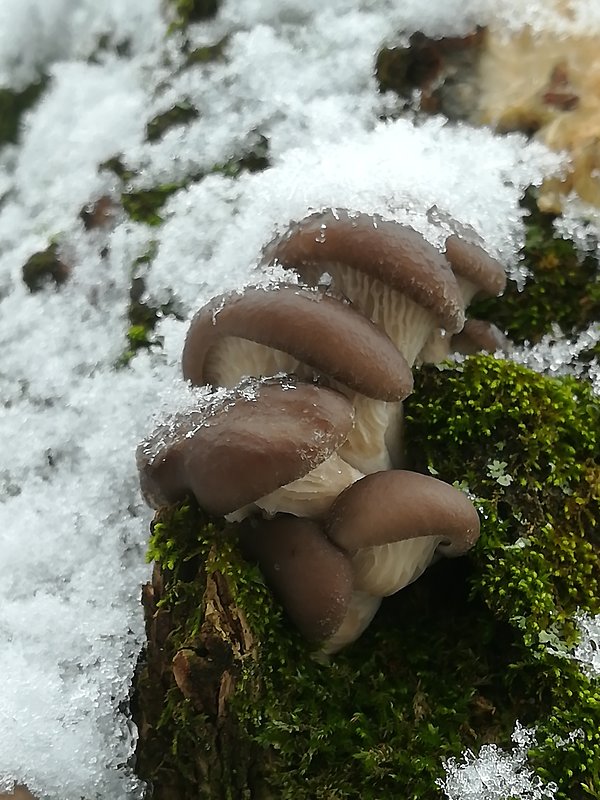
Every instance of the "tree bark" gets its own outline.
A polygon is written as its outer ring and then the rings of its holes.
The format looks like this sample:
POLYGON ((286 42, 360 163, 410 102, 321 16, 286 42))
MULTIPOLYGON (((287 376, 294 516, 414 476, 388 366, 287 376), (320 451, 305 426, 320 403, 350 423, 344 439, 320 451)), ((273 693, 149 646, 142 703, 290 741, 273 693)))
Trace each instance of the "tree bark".
POLYGON ((136 772, 149 783, 149 796, 156 800, 182 800, 193 797, 220 800, 267 797, 268 793, 261 788, 257 754, 238 722, 232 704, 243 659, 256 659, 256 644, 243 612, 235 605, 226 578, 218 572, 206 573, 203 559, 187 566, 195 571, 194 581, 204 587, 198 618, 202 620, 196 633, 180 642, 178 635, 181 619, 167 589, 171 574, 155 564, 151 583, 145 586, 142 593, 148 643, 137 670, 134 715, 139 731, 136 772))

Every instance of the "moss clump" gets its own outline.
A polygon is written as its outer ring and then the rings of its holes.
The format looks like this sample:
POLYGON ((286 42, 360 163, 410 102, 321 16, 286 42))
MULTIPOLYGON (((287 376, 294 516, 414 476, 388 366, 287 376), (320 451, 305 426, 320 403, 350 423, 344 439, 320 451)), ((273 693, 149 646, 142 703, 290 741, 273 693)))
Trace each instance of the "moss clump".
POLYGON ((47 83, 47 78, 42 78, 21 91, 16 91, 9 89, 0 89, 0 146, 7 143, 13 143, 17 141, 22 115, 38 100, 47 83))
POLYGON ((415 392, 407 404, 407 431, 420 468, 437 472, 444 480, 463 482, 476 497, 482 516, 482 539, 470 556, 475 571, 471 583, 472 597, 484 603, 495 618, 509 624, 515 652, 504 680, 521 722, 537 725, 540 747, 531 756, 541 775, 558 781, 560 797, 600 796, 600 681, 593 682, 584 676, 576 663, 559 655, 578 639, 573 619, 579 610, 600 614, 600 538, 595 522, 600 516, 600 403, 587 385, 570 378, 550 379, 511 363, 480 356, 447 370, 425 369, 419 375, 415 392), (569 745, 559 744, 575 731, 580 733, 569 745))
POLYGON ((526 241, 521 255, 525 266, 531 271, 532 275, 521 292, 512 281, 502 297, 474 303, 470 309, 470 315, 477 318, 490 319, 507 332, 510 338, 517 342, 529 341, 538 342, 544 334, 550 333, 554 324, 558 324, 564 332, 575 332, 583 329, 600 318, 600 272, 597 258, 591 254, 582 258, 571 240, 560 238, 553 227, 556 215, 538 210, 534 193, 529 193, 523 203, 530 213, 526 220, 526 241))
POLYGON ((225 49, 231 39, 228 34, 212 45, 206 45, 194 48, 188 54, 185 61, 187 67, 193 66, 199 64, 204 64, 212 62, 225 60, 225 49))
POLYGON ((442 759, 492 741, 508 747, 515 720, 538 726, 538 745, 530 757, 541 776, 559 782, 559 798, 577 800, 600 795, 600 686, 584 676, 574 662, 549 651, 548 642, 568 648, 578 637, 571 617, 577 609, 600 612, 598 518, 600 406, 586 387, 571 380, 548 379, 510 363, 478 356, 453 369, 422 369, 407 409, 407 437, 421 467, 436 471, 444 480, 467 482, 482 510, 482 538, 470 557, 438 563, 413 585, 387 600, 365 636, 326 665, 315 661, 266 589, 257 570, 244 563, 237 552, 234 529, 208 522, 192 505, 163 513, 154 528, 149 554, 158 564, 152 588, 154 603, 146 602, 150 634, 147 663, 138 683, 143 726, 138 758, 142 777, 153 781, 155 798, 268 797, 310 799, 402 797, 417 800, 440 798, 435 780, 443 774, 442 759), (206 777, 206 748, 219 719, 227 719, 228 741, 239 755, 212 746, 224 786, 236 785, 238 794, 217 790, 206 777), (223 687, 222 672, 234 686, 216 713, 209 686, 223 687), (224 623, 216 623, 211 581, 220 587, 224 623), (558 743, 576 729, 582 732, 565 746, 558 743), (215 625, 227 647, 215 648, 215 625))
POLYGON ((70 268, 60 258, 57 243, 52 243, 46 250, 33 254, 22 267, 22 279, 32 293, 40 291, 49 284, 60 286, 69 278, 70 268))
POLYGON ((132 267, 132 274, 129 295, 129 303, 127 311, 127 317, 129 324, 127 331, 127 347, 120 356, 116 364, 118 368, 126 366, 139 350, 162 346, 162 338, 152 334, 159 319, 165 316, 175 316, 178 320, 182 318, 174 303, 169 301, 160 305, 153 305, 145 299, 146 284, 144 272, 155 256, 156 252, 156 243, 151 243, 147 251, 135 260, 132 267))
POLYGON ((175 105, 167 111, 154 117, 147 125, 146 132, 147 141, 155 141, 161 138, 167 130, 186 123, 198 117, 198 113, 197 109, 188 103, 180 103, 175 105))
POLYGON ((415 92, 419 93, 419 110, 433 114, 442 113, 454 120, 470 118, 477 103, 477 84, 473 77, 480 56, 483 39, 483 31, 479 29, 466 37, 444 37, 440 39, 433 39, 420 32, 412 34, 406 46, 383 47, 376 56, 375 75, 380 92, 394 92, 407 104, 414 101, 415 92))
POLYGON ((191 23, 204 21, 213 17, 217 14, 219 6, 219 0, 169 0, 175 16, 174 28, 184 28, 191 23))
POLYGON ((121 193, 121 203, 127 215, 134 221, 144 223, 150 226, 158 226, 163 222, 163 218, 159 213, 162 207, 170 196, 185 186, 184 182, 162 184, 151 189, 129 190, 121 193))

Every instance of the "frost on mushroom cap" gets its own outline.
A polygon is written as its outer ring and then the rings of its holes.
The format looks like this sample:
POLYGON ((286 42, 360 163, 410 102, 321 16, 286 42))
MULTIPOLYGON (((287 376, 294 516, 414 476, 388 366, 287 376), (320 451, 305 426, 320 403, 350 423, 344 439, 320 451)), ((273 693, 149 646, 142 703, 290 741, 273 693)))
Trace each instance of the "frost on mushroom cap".
POLYGON ((333 454, 346 439, 353 423, 352 404, 337 392, 310 384, 254 381, 246 383, 240 390, 219 393, 218 400, 202 409, 183 415, 177 415, 159 428, 137 448, 137 461, 142 491, 148 503, 154 507, 175 503, 191 492, 209 513, 220 516, 230 513, 309 473, 333 454))
POLYGON ((240 540, 244 554, 257 561, 266 580, 280 600, 288 614, 305 638, 313 642, 324 642, 338 631, 345 618, 352 594, 352 569, 348 557, 327 539, 321 527, 313 521, 287 515, 279 515, 269 521, 263 519, 247 521, 240 526, 240 540))
POLYGON ((286 268, 295 269, 306 282, 317 285, 324 272, 332 276, 332 290, 345 296, 364 314, 386 331, 411 365, 424 343, 431 329, 439 325, 453 332, 459 331, 464 323, 464 307, 455 277, 445 258, 413 228, 377 216, 343 210, 329 210, 309 216, 293 226, 280 238, 266 248, 264 258, 266 263, 277 262, 286 268))
POLYGON ((412 391, 412 374, 406 360, 385 334, 346 303, 315 290, 293 286, 280 286, 269 290, 250 288, 239 294, 232 294, 216 298, 196 314, 189 328, 182 357, 183 375, 195 384, 235 385, 244 376, 260 370, 260 375, 272 375, 284 371, 291 372, 298 368, 299 362, 357 392, 383 400, 400 400, 412 391), (275 361, 269 351, 278 351, 275 361))
POLYGON ((351 556, 355 575, 355 588, 376 595, 386 595, 394 593, 418 577, 430 563, 436 552, 449 556, 460 555, 472 547, 479 535, 479 520, 477 512, 465 494, 448 484, 428 476, 404 470, 394 470, 368 475, 345 490, 334 503, 326 520, 326 531, 331 540, 351 556))
POLYGON ((506 274, 503 265, 497 260, 489 255, 482 247, 453 233, 446 241, 445 252, 446 258, 451 265, 462 293, 465 307, 469 304, 475 295, 495 297, 503 293, 506 286, 506 274))

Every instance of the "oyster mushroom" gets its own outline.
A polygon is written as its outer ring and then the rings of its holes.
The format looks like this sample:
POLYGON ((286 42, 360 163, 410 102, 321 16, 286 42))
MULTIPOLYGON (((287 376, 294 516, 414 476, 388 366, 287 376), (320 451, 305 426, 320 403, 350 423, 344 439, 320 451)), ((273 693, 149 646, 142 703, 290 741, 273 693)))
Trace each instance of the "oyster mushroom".
POLYGON ((467 355, 471 355, 480 352, 494 353, 498 351, 505 353, 509 350, 510 342, 503 332, 494 324, 487 321, 475 319, 468 319, 462 331, 452 337, 451 344, 452 351, 467 355))
POLYGON ((383 400, 396 400, 406 397, 412 390, 412 373, 405 359, 385 334, 346 303, 317 291, 295 286, 278 286, 270 289, 250 288, 241 293, 217 297, 196 314, 188 331, 182 357, 183 375, 197 385, 206 383, 228 387, 235 386, 243 376, 270 376, 283 372, 300 372, 303 377, 321 374, 354 391, 383 400))
POLYGON ((359 477, 359 473, 339 458, 336 452, 347 437, 353 423, 353 410, 350 402, 338 392, 308 384, 276 381, 262 383, 255 381, 244 384, 237 390, 214 394, 202 409, 177 416, 160 426, 137 449, 137 462, 142 491, 147 502, 155 508, 174 503, 192 493, 203 508, 219 517, 237 512, 249 513, 248 505, 318 516, 323 514, 340 491, 359 477))
POLYGON ((419 577, 437 555, 456 556, 463 554, 475 543, 479 535, 479 520, 477 512, 465 494, 447 483, 422 474, 400 470, 394 470, 367 475, 343 491, 333 504, 326 520, 325 529, 328 537, 352 559, 355 589, 377 596, 393 594, 419 577))
MULTIPOLYGON (((412 228, 377 216, 343 210, 328 210, 309 216, 292 227, 265 249, 264 262, 295 270, 306 284, 318 286, 325 272, 329 277, 331 291, 348 299, 354 307, 371 320, 387 334, 411 366, 433 330, 441 327, 457 333, 464 325, 464 307, 456 279, 443 255, 412 228)), ((385 403, 358 395, 355 400, 356 420, 354 429, 342 451, 343 457, 364 473, 401 465, 401 431, 402 408, 399 402, 385 403)))
MULTIPOLYGON (((446 241, 445 255, 453 270, 466 308, 475 296, 492 297, 502 294, 506 286, 506 275, 503 265, 477 244, 453 233, 446 241)), ((466 346, 469 354, 483 349, 493 353, 496 349, 506 350, 507 341, 495 326, 498 344, 489 349, 495 334, 492 333, 492 324, 488 322, 489 330, 484 340, 483 323, 473 320, 466 320, 464 330, 453 334, 443 328, 438 328, 431 333, 419 356, 419 361, 425 363, 438 363, 446 359, 453 352, 463 352, 461 347, 466 346), (466 333, 465 329, 470 329, 471 334, 466 333)))
POLYGON ((446 241, 445 250, 445 256, 451 266, 456 278, 466 308, 475 296, 491 297, 498 296, 504 292, 506 285, 506 275, 504 267, 498 260, 490 256, 481 246, 453 233, 446 241))
POLYGON ((295 270, 306 283, 317 286, 325 272, 331 277, 331 290, 345 297, 362 313, 386 332, 411 366, 422 348, 431 330, 440 325, 453 333, 461 330, 464 323, 464 306, 455 277, 444 256, 419 233, 410 227, 372 215, 341 210, 328 210, 310 216, 290 227, 286 233, 266 248, 263 261, 267 263, 278 263, 286 268, 295 270))
POLYGON ((391 466, 385 437, 388 426, 390 401, 394 406, 411 392, 413 383, 410 366, 386 334, 349 304, 315 289, 295 286, 280 286, 269 290, 251 288, 242 293, 217 298, 196 313, 188 333, 182 358, 184 376, 197 384, 208 382, 217 385, 234 386, 243 375, 259 376, 293 372, 305 379, 312 379, 316 375, 352 398, 355 409, 371 409, 369 414, 357 414, 357 420, 344 453, 345 461, 363 473, 391 466))
POLYGON ((240 541, 244 554, 257 562, 267 582, 281 602, 290 618, 308 641, 319 644, 322 653, 331 654, 355 640, 364 632, 380 604, 380 599, 353 590, 353 571, 349 558, 326 537, 320 525, 312 520, 281 514, 270 520, 247 520, 240 527, 240 541))

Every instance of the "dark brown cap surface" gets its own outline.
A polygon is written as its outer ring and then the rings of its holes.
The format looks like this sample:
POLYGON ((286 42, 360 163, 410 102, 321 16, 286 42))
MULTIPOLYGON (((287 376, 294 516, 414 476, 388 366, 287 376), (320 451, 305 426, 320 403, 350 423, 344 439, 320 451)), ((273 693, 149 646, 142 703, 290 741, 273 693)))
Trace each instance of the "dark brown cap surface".
POLYGON ((232 336, 243 338, 286 352, 321 373, 337 380, 354 391, 382 400, 395 401, 403 399, 411 392, 413 383, 411 370, 404 357, 380 329, 346 303, 317 291, 294 286, 282 286, 268 290, 252 288, 241 294, 233 294, 216 298, 196 314, 189 328, 182 356, 183 374, 196 385, 214 382, 210 366, 210 353, 223 337, 232 336))
POLYGON ((192 492, 201 506, 214 515, 228 514, 305 475, 336 451, 347 438, 353 423, 353 409, 351 403, 339 393, 309 384, 272 382, 266 383, 253 382, 244 391, 220 393, 218 401, 199 411, 194 411, 158 428, 153 435, 138 447, 137 460, 142 491, 148 503, 155 507, 176 502, 192 492))
POLYGON ((287 268, 296 270, 303 278, 307 279, 305 268, 320 265, 327 271, 327 264, 339 263, 377 279, 391 288, 403 293, 431 313, 450 332, 461 330, 464 320, 462 299, 454 276, 444 256, 419 233, 410 227, 372 215, 341 210, 329 210, 310 216, 290 227, 289 231, 265 250, 265 261, 272 263, 277 262, 287 268))
POLYGON ((391 470, 368 475, 357 481, 341 493, 332 506, 326 524, 326 532, 333 542, 346 552, 353 554, 360 549, 425 536, 442 536, 447 543, 439 546, 446 555, 457 555, 467 551, 479 537, 479 518, 474 506, 463 492, 444 482, 423 474, 402 470, 391 470))
POLYGON ((503 293, 506 286, 506 274, 503 265, 478 245, 468 241, 453 233, 446 241, 445 255, 454 272, 477 287, 478 293, 484 296, 497 296, 503 293))
POLYGON ((271 520, 259 520, 243 523, 240 537, 243 551, 249 557, 257 561, 266 580, 280 600, 288 614, 303 635, 310 641, 318 642, 326 640, 338 630, 345 616, 352 594, 352 569, 349 558, 329 541, 319 525, 313 521, 289 515, 279 515, 271 520))

